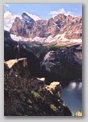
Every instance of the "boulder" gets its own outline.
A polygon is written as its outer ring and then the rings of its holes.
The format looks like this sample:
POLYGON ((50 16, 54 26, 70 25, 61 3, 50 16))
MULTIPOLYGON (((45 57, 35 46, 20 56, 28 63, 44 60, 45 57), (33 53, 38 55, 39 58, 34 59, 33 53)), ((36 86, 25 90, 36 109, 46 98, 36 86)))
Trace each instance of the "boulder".
POLYGON ((42 71, 46 74, 46 83, 48 83, 48 84, 52 81, 56 80, 57 81, 61 81, 63 85, 64 83, 65 85, 69 83, 69 81, 76 79, 82 78, 82 47, 81 49, 80 45, 75 45, 70 47, 69 47, 57 50, 58 51, 51 51, 46 54, 42 62, 41 63, 41 67, 42 71))

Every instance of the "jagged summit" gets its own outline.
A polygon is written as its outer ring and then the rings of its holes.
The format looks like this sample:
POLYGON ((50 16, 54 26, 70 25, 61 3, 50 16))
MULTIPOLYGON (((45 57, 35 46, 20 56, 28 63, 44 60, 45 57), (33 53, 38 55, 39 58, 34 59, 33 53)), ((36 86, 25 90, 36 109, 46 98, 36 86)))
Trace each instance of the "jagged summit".
POLYGON ((64 14, 60 14, 56 16, 53 18, 51 18, 47 20, 41 20, 35 21, 25 13, 23 13, 22 16, 23 19, 21 19, 17 17, 13 23, 11 29, 10 28, 10 33, 15 35, 17 36, 21 36, 22 38, 25 37, 23 38, 28 38, 27 41, 38 42, 42 44, 46 44, 47 43, 49 44, 54 43, 58 45, 69 45, 67 44, 71 45, 73 43, 82 43, 82 18, 81 16, 77 17, 71 16, 72 15, 65 16, 64 14))
POLYGON ((22 15, 21 15, 23 20, 25 21, 25 25, 26 24, 34 23, 35 22, 30 16, 29 17, 27 13, 22 13, 22 15))

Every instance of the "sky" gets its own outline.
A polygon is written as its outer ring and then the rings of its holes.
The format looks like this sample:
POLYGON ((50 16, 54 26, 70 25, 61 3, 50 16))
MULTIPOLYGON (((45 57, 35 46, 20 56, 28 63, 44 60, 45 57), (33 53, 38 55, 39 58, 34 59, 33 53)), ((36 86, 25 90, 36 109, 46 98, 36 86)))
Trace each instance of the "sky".
POLYGON ((78 16, 82 16, 82 4, 4 4, 4 28, 5 30, 9 30, 15 18, 16 16, 17 18, 17 16, 21 18, 21 14, 24 12, 25 12, 36 21, 37 20, 43 19, 45 19, 43 20, 48 19, 57 15, 58 14, 65 14, 67 17, 67 15, 78 16))

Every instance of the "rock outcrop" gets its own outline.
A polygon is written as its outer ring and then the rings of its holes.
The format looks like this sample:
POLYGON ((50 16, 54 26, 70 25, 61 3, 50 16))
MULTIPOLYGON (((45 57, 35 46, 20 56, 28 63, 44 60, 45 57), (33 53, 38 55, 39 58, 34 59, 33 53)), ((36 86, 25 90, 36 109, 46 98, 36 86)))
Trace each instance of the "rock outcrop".
POLYGON ((30 24, 34 23, 34 20, 29 16, 25 13, 22 13, 22 17, 24 21, 25 24, 30 24))
POLYGON ((8 31, 4 31, 4 60, 7 60, 17 58, 17 53, 15 51, 15 46, 19 45, 18 44, 17 42, 12 39, 11 40, 10 33, 8 31))
POLYGON ((58 50, 56 51, 51 51, 46 54, 42 62, 41 63, 41 67, 44 72, 45 70, 46 78, 46 83, 49 83, 54 80, 58 81, 62 81, 62 85, 64 85, 64 86, 73 80, 77 79, 82 78, 82 47, 81 49, 80 45, 77 45, 69 47, 65 48, 67 47, 58 50))
POLYGON ((19 61, 14 64, 13 65, 13 66, 9 68, 9 61, 7 62, 5 62, 4 69, 5 72, 4 77, 4 115, 7 116, 72 116, 72 114, 68 107, 67 106, 63 104, 63 100, 59 97, 61 97, 61 86, 59 82, 53 83, 47 86, 44 81, 41 81, 36 78, 31 78, 30 74, 28 74, 28 69, 29 71, 27 61, 28 60, 24 59, 19 61))

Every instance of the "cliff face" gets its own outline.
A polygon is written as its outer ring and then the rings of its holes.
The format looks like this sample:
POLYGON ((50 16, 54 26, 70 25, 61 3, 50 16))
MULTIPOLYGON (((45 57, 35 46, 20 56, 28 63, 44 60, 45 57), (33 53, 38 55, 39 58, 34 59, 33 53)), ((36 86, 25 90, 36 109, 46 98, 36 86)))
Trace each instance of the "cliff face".
POLYGON ((4 31, 4 60, 7 60, 17 58, 17 57, 16 53, 14 49, 16 48, 14 47, 18 45, 18 43, 12 39, 9 32, 8 31, 4 31))
MULTIPOLYGON (((10 33, 16 35, 16 36, 20 36, 28 38, 32 38, 32 40, 37 37, 43 38, 54 37, 58 36, 57 41, 73 39, 82 39, 82 17, 77 17, 69 16, 71 15, 65 16, 64 14, 60 14, 58 15, 53 18, 51 18, 47 20, 43 20, 33 21, 31 17, 31 23, 30 20, 30 16, 29 18, 26 14, 26 19, 24 15, 23 17, 22 15, 23 19, 21 19, 17 17, 15 19, 10 30, 10 33), (29 23, 28 21, 29 19, 29 23), (64 33, 64 37, 63 35, 64 33)), ((51 39, 49 40, 48 38, 49 42, 51 39)))

